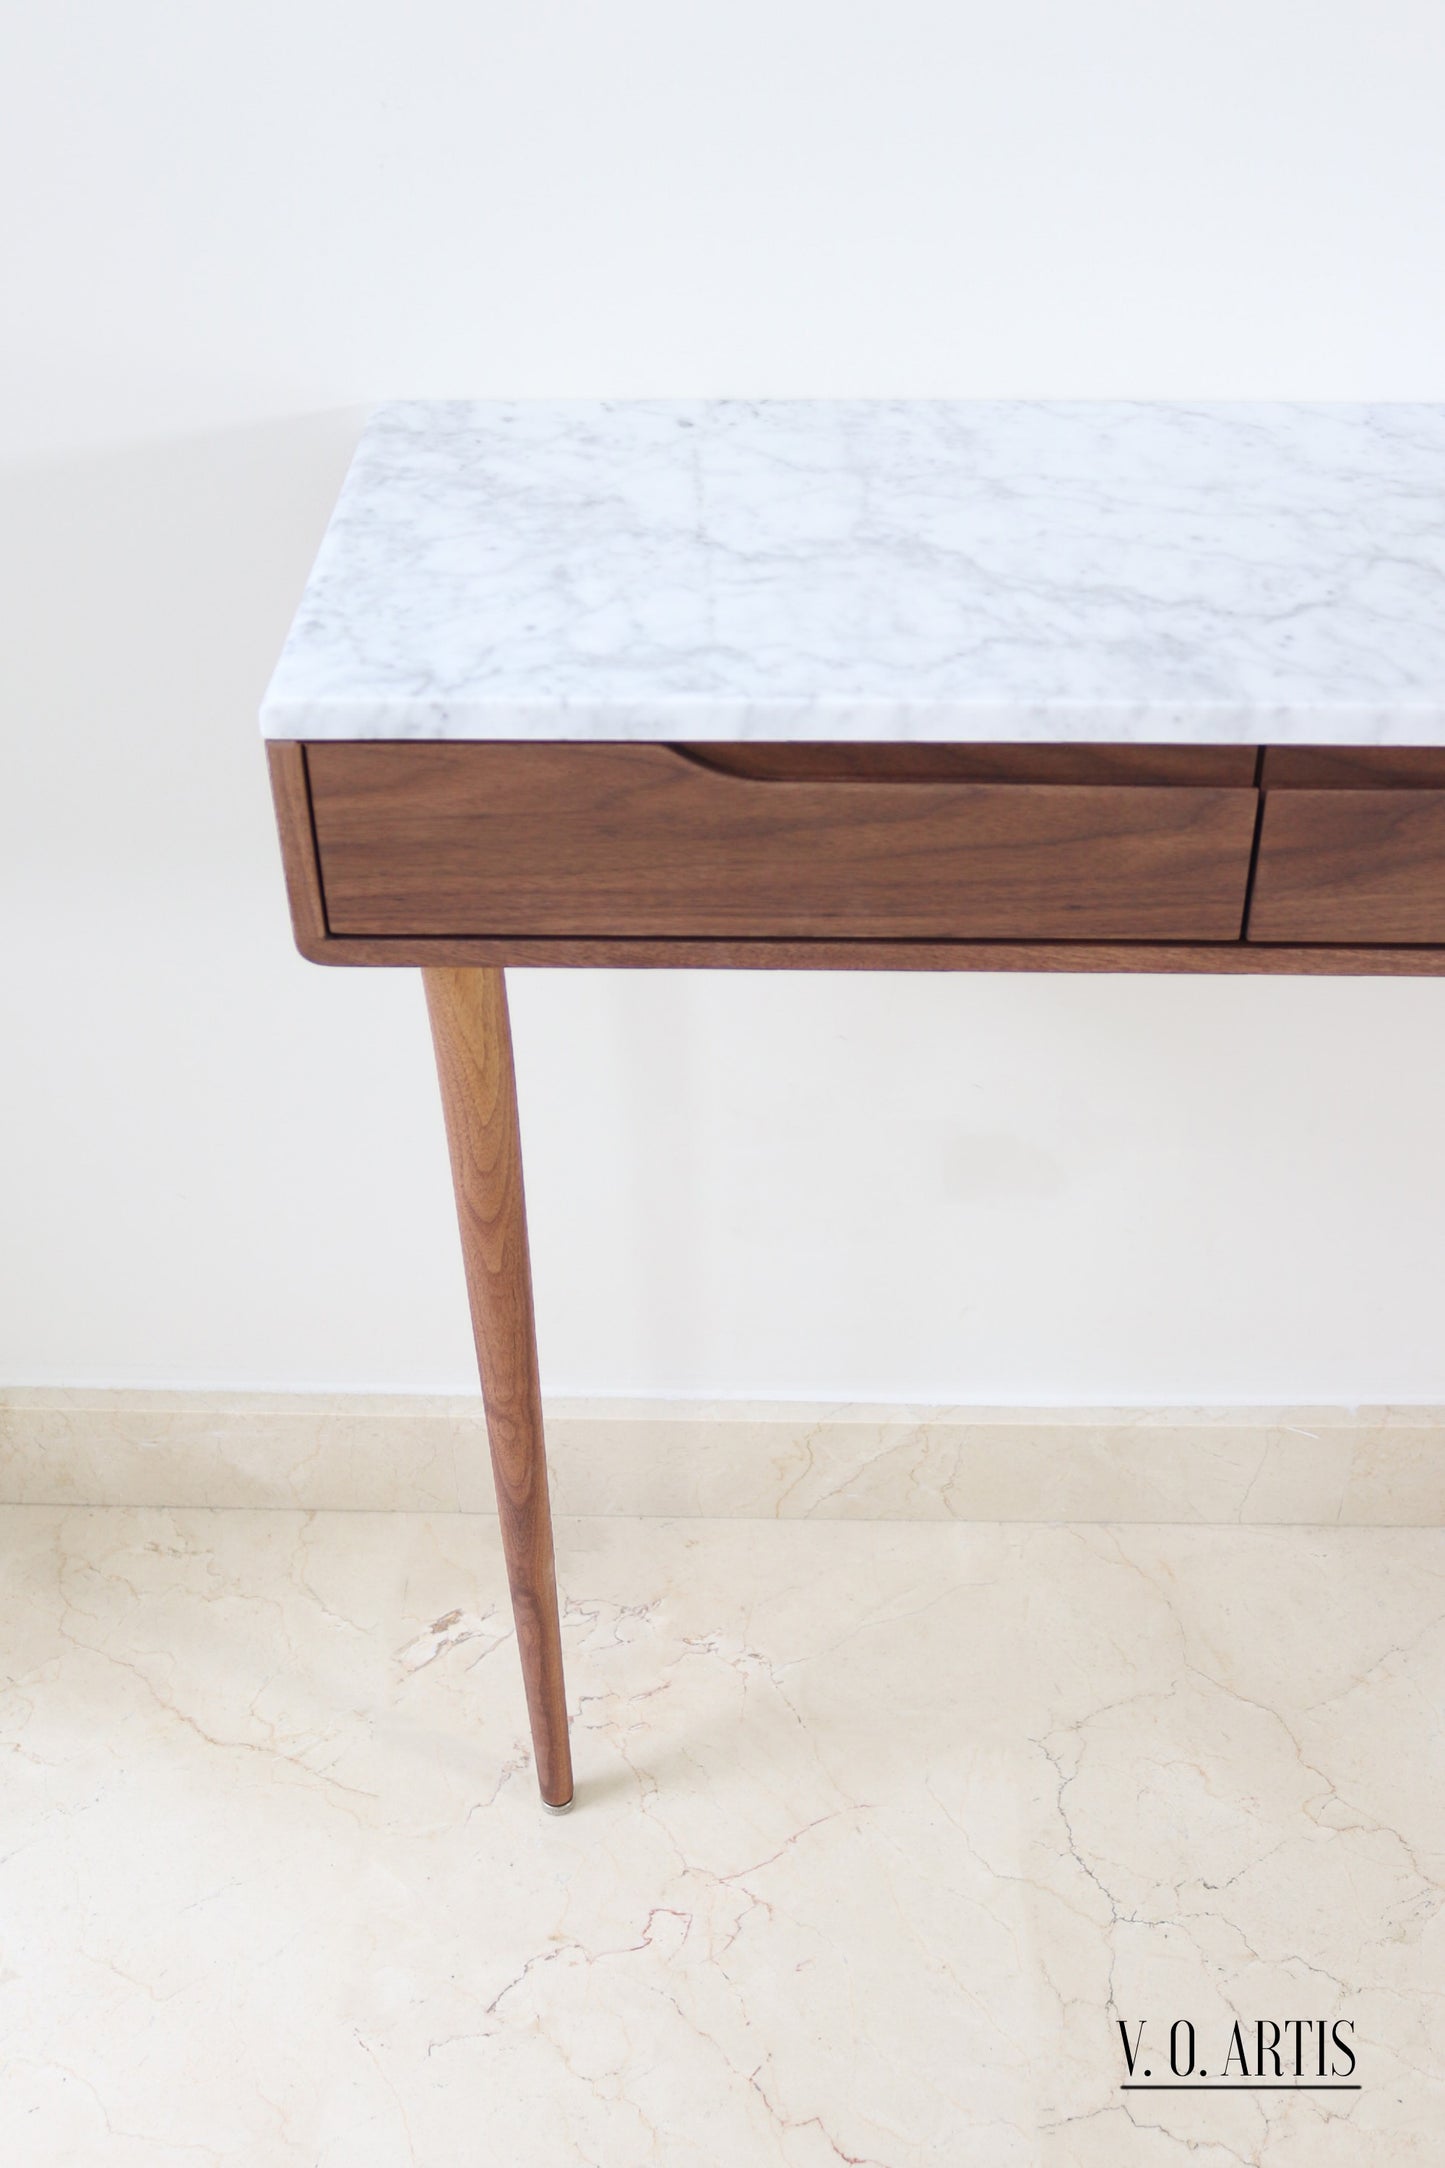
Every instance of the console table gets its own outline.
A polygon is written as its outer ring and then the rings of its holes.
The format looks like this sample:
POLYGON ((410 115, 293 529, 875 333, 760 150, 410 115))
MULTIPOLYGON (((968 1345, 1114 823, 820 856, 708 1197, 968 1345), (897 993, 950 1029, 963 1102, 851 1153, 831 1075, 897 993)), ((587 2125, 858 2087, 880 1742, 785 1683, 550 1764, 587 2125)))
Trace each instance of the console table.
POLYGON ((542 1801, 562 1811, 572 1790, 505 965, 1422 974, 1445 972, 1445 406, 702 402, 402 402, 380 408, 364 433, 262 711, 293 923, 301 953, 323 964, 421 967, 429 1005, 509 1578, 542 1801))

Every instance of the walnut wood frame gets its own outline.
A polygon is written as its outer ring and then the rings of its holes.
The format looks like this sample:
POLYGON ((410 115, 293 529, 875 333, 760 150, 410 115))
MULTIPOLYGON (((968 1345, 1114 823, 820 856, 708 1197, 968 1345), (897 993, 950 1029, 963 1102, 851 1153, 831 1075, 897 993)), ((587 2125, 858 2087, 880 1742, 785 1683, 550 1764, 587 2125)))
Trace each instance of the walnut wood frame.
MULTIPOLYGON (((360 935, 335 933, 328 925, 304 743, 273 740, 267 747, 295 939, 302 956, 319 964, 356 967, 715 968, 1082 972, 1342 976, 1428 976, 1445 974, 1445 942, 1250 941, 1243 937, 1210 941, 974 939, 970 940, 555 936, 360 935)), ((1420 779, 1427 789, 1436 780, 1437 766, 1422 760, 1420 779)), ((1281 754, 1273 749, 1261 761, 1266 777, 1281 754)), ((1421 748, 1445 769, 1445 754, 1421 748)), ((1261 815, 1271 792, 1257 794, 1261 815)))
MULTIPOLYGON (((1199 872, 1199 824, 1182 800, 1194 798, 1203 826, 1205 887, 1211 848, 1252 844, 1240 869, 1238 932, 1229 939, 950 939, 629 934, 441 934, 410 931, 394 896, 388 913, 400 930, 344 934, 331 928, 306 744, 273 741, 268 754, 295 940, 304 957, 325 965, 422 968, 432 1026, 507 1566, 542 1801, 559 1812, 573 1793, 518 1128, 504 966, 1192 973, 1409 976, 1445 975, 1445 749, 910 748, 697 747, 686 752, 700 770, 799 793, 863 790, 855 802, 876 823, 881 779, 919 791, 925 809, 960 791, 987 807, 998 783, 1024 792, 1072 791, 1094 803, 1138 789, 1154 802, 1177 790, 1179 807, 1136 804, 1119 824, 1124 851, 1142 834, 1144 879, 1159 893, 1158 839, 1179 835, 1199 872), (1420 940, 1340 940, 1338 933, 1380 925, 1404 928, 1420 940), (1290 939, 1251 938, 1255 923, 1290 939)), ((423 792, 421 828, 407 806, 410 893, 424 894, 429 861, 423 792)), ((445 793, 435 792, 438 864, 458 859, 445 793)), ((421 744, 390 764, 390 773, 438 774, 436 751, 421 744)), ((887 875, 886 821, 863 876, 887 875)), ((387 797, 374 793, 370 832, 387 841, 387 797)), ((934 843, 917 858, 923 879, 947 859, 934 843)), ((756 823, 740 862, 766 863, 756 823)), ((1025 845, 1048 867, 1048 823, 1025 845)))
POLYGON ((573 1793, 517 1104, 509 1018, 502 970, 434 967, 423 972, 441 1094, 502 1535, 541 1796, 554 1813, 570 1807, 573 1793))

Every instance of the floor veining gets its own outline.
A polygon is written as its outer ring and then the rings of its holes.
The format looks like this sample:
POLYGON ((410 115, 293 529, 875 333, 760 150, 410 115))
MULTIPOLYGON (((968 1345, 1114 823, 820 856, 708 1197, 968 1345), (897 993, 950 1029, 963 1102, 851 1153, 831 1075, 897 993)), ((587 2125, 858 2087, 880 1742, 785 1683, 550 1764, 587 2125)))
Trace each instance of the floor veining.
POLYGON ((545 1817, 535 1799, 495 1524, 476 1515, 0 1507, 5 1694, 0 1709, 0 2159, 22 2168, 571 2168, 924 2168, 1390 2168, 1445 2160, 1445 1531, 585 1517, 557 1525, 579 1797, 569 1818, 545 1817), (1272 2036, 1288 2087, 1238 2090, 1272 2036))

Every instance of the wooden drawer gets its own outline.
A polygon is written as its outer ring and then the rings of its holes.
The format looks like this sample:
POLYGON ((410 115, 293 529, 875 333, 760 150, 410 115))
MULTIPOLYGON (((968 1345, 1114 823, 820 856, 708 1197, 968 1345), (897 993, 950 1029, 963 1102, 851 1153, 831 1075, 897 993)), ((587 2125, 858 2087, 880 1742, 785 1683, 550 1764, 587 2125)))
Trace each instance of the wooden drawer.
POLYGON ((1270 751, 1265 766, 1266 797, 1247 937, 1256 942, 1395 944, 1445 944, 1445 753, 1435 749, 1299 749, 1270 751))
MULTIPOLYGON (((1233 748, 1181 763, 1115 748, 1108 781, 971 781, 982 748, 911 749, 958 757, 890 774, 888 748, 831 772, 822 748, 804 749, 803 770, 748 772, 762 748, 675 748, 653 744, 315 743, 306 750, 326 923, 332 935, 1022 939, 1238 941, 1257 806, 1253 787, 1194 778, 1252 774, 1253 754, 1233 748)), ((1089 748, 1078 749, 1066 774, 1089 774, 1089 748)))
POLYGON ((1263 752, 1261 781, 1265 789, 1360 789, 1445 787, 1445 748, 1427 747, 1378 748, 1316 747, 1272 747, 1263 752))

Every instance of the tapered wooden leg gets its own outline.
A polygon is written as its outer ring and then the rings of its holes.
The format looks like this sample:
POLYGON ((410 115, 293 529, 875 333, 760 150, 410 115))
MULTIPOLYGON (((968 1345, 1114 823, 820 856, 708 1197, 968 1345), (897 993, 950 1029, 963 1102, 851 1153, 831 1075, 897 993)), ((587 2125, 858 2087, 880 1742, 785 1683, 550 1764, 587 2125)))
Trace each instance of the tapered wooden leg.
POLYGON ((571 1804, 573 1785, 563 1673, 514 1071, 504 975, 499 968, 426 968, 423 973, 441 1090, 504 1549, 542 1799, 553 1810, 571 1804))

